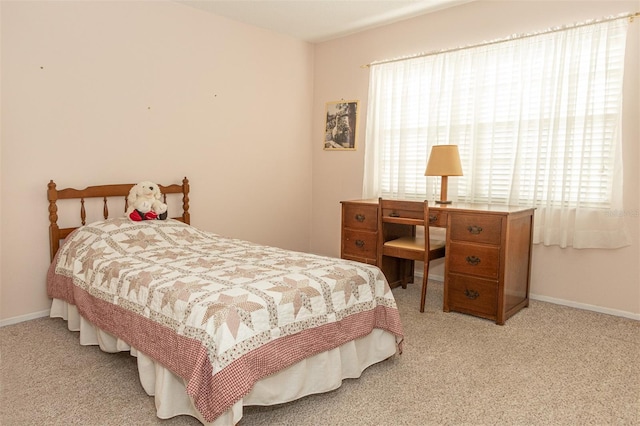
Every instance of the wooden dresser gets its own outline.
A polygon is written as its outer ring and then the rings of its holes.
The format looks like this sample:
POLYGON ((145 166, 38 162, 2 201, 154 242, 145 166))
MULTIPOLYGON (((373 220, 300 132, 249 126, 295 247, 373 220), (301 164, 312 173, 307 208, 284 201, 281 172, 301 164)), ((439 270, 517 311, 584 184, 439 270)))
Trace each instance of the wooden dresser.
MULTIPOLYGON (((528 305, 531 267, 533 220, 534 208, 475 204, 459 204, 439 205, 430 206, 430 226, 446 227, 446 252, 443 308, 445 312, 455 311, 490 319, 501 325, 511 316, 528 305)), ((376 264, 377 240, 377 200, 342 201, 341 258, 376 264)), ((396 263, 383 261, 384 265, 377 265, 382 269, 390 284, 396 283, 399 272, 396 263)))

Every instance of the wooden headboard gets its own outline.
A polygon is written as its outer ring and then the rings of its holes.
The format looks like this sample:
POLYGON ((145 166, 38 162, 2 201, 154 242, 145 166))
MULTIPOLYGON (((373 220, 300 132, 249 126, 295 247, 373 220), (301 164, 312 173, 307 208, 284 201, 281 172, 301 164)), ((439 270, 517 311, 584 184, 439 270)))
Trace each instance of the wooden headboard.
MULTIPOLYGON (((65 238, 73 231, 79 227, 86 224, 86 220, 85 199, 92 198, 103 198, 103 216, 105 220, 109 217, 108 202, 108 197, 124 197, 124 208, 123 215, 128 207, 128 202, 127 198, 130 190, 135 184, 118 184, 91 186, 81 190, 70 188, 58 190, 53 180, 48 183, 47 195, 49 203, 49 223, 50 256, 52 261, 60 246, 60 240, 65 238), (74 227, 63 228, 59 228, 57 223, 58 219, 57 212, 58 212, 57 201, 64 199, 80 199, 80 224, 74 227)), ((182 194, 182 215, 171 218, 190 225, 189 200, 189 182, 186 177, 182 180, 182 184, 175 184, 166 186, 158 185, 163 195, 163 201, 167 203, 167 194, 182 194)))

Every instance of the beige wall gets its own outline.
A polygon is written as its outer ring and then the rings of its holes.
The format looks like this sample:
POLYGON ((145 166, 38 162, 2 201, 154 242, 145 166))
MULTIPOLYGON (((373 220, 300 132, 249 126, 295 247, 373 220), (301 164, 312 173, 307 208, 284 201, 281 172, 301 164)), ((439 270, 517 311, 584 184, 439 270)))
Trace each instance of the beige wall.
MULTIPOLYGON (((609 1, 478 1, 318 45, 315 52, 313 135, 316 139, 313 149, 313 194, 311 250, 325 255, 339 255, 340 201, 361 197, 364 156, 365 113, 361 117, 357 152, 324 152, 321 144, 324 102, 345 99, 361 99, 361 111, 366 111, 369 71, 360 67, 373 61, 474 44, 515 34, 542 30, 552 27, 625 12, 640 12, 640 1, 623 2, 609 1)), ((630 247, 617 250, 578 250, 534 246, 531 293, 536 298, 640 319, 640 221, 639 212, 640 176, 638 171, 640 162, 639 93, 640 19, 630 25, 624 87, 623 148, 625 163, 624 190, 626 219, 633 243, 630 247)), ((444 274, 441 260, 430 270, 436 278, 444 274)))
POLYGON ((1 2, 2 58, 1 247, 0 320, 23 319, 39 315, 50 307, 45 291, 45 276, 49 261, 46 187, 51 178, 61 187, 149 180, 170 184, 188 176, 192 184, 191 207, 193 224, 205 230, 297 250, 309 250, 311 193, 311 137, 313 45, 222 18, 173 2, 1 2))
MULTIPOLYGON (((640 8, 640 2, 477 2, 314 46, 170 2, 1 2, 0 9, 2 46, 0 248, 0 324, 42 315, 50 306, 44 289, 48 261, 46 183, 52 178, 62 187, 148 180, 166 183, 188 176, 192 183, 191 206, 193 224, 203 229, 286 248, 339 256, 340 200, 360 198, 362 184, 365 115, 360 123, 357 151, 349 152, 322 151, 324 102, 357 98, 366 112, 368 70, 359 67, 374 60, 457 46, 640 8)), ((615 251, 561 249, 535 246, 532 292, 538 298, 640 318, 639 186, 639 68, 640 22, 631 24, 625 90, 624 142, 626 219, 632 234, 633 246, 615 251)), ((433 269, 434 274, 442 276, 442 263, 433 269)))

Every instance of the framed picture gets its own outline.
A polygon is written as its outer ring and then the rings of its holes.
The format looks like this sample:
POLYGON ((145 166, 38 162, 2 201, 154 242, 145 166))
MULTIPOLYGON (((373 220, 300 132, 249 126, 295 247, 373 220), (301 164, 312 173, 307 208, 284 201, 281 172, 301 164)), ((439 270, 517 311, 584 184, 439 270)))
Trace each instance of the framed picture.
POLYGON ((342 100, 340 101, 326 103, 326 114, 324 144, 324 150, 356 150, 356 145, 359 110, 359 100, 342 100))

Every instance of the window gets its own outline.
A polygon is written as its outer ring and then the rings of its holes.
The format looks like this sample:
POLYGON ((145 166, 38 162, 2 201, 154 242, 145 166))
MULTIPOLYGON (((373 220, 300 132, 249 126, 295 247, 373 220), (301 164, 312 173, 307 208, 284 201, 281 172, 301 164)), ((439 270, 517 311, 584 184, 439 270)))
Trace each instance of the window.
POLYGON ((623 221, 609 213, 613 209, 621 208, 622 172, 620 129, 625 48, 628 19, 616 18, 447 52, 371 65, 366 142, 364 196, 438 199, 439 178, 424 177, 429 150, 435 144, 457 144, 465 176, 449 179, 449 197, 457 201, 536 206, 536 242, 578 247, 618 247, 629 244, 623 221))

